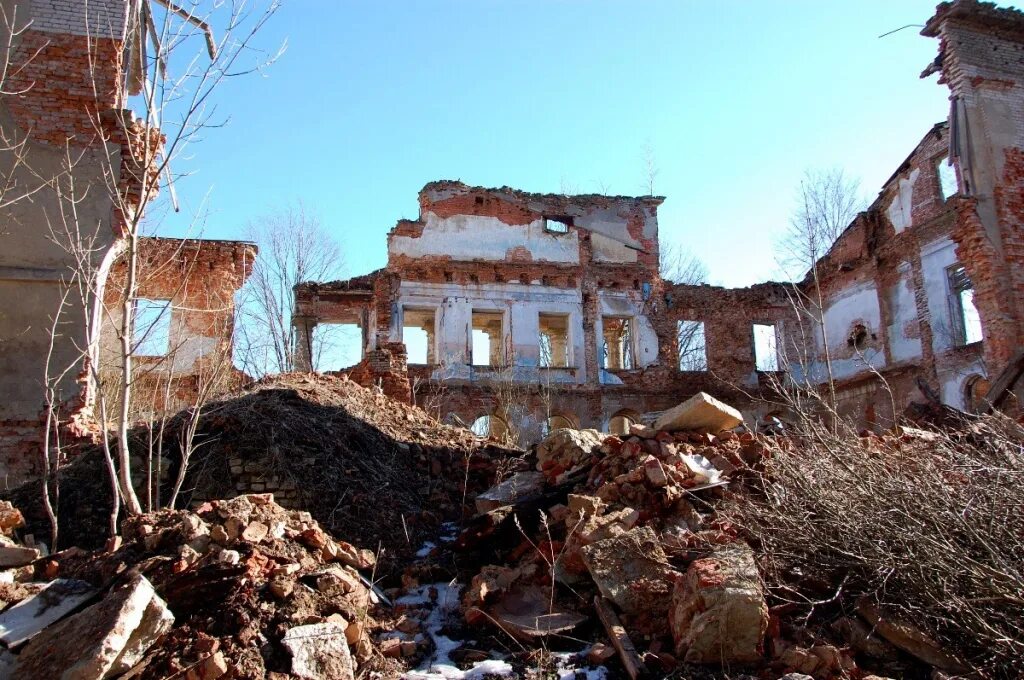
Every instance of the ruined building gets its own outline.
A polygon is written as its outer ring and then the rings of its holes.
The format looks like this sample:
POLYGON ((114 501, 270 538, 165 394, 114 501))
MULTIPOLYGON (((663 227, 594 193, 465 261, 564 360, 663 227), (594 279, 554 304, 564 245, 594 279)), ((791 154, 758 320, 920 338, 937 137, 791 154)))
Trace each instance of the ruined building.
POLYGON ((866 426, 890 424, 909 404, 936 398, 965 410, 977 407, 991 380, 1016 356, 1024 329, 1024 81, 1024 14, 985 3, 961 0, 940 5, 922 34, 940 38, 939 56, 923 75, 938 73, 951 92, 950 119, 933 127, 886 183, 871 206, 857 217, 817 265, 821 296, 809 295, 812 276, 795 285, 770 282, 738 290, 664 282, 658 274, 658 197, 565 196, 473 187, 450 181, 428 183, 419 194, 420 218, 400 221, 388 235, 388 266, 371 274, 340 282, 302 284, 296 288, 296 329, 309 356, 318 324, 346 323, 360 326, 365 358, 347 372, 350 378, 496 435, 512 428, 528 440, 555 426, 596 427, 618 432, 645 412, 659 411, 702 389, 734 401, 752 421, 786 412, 770 388, 777 383, 821 386, 832 377, 839 412, 866 426))
MULTIPOLYGON (((119 304, 123 291, 118 289, 126 225, 142 202, 143 178, 154 171, 141 160, 153 157, 163 142, 160 130, 146 127, 128 107, 127 60, 133 3, 128 0, 3 0, 0 4, 6 18, 2 54, 6 79, 0 100, 0 350, 0 485, 11 486, 38 471, 48 403, 52 405, 63 444, 95 431, 93 407, 98 387, 95 375, 110 368, 101 351, 119 324, 110 304, 119 304)), ((142 289, 135 309, 144 322, 136 325, 135 351, 159 346, 146 340, 146 329, 168 325, 168 337, 179 358, 171 371, 182 378, 182 386, 198 372, 196 355, 212 349, 229 354, 231 295, 241 284, 256 250, 245 244, 150 239, 140 245, 142 289), (166 321, 151 311, 154 306, 164 308, 166 321)), ((143 383, 155 374, 152 357, 140 359, 143 383)))

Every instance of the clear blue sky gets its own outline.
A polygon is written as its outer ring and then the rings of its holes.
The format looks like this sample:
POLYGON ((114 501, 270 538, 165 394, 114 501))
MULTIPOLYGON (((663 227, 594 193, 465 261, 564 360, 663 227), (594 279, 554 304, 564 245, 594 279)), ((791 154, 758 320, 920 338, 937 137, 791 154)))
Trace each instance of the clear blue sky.
MULTIPOLYGON (((208 132, 175 169, 198 171, 177 185, 187 212, 205 200, 211 213, 203 237, 241 238, 246 221, 299 199, 315 210, 346 250, 348 276, 366 272, 386 263, 386 234, 398 218, 417 215, 417 191, 428 181, 445 178, 488 186, 508 185, 532 191, 557 192, 567 185, 580 192, 643 193, 643 146, 650 144, 659 170, 654 192, 668 196, 660 211, 661 240, 679 241, 706 261, 713 284, 746 285, 778 274, 771 249, 793 208, 795 186, 806 168, 840 167, 860 180, 869 199, 931 126, 947 116, 947 89, 917 75, 935 56, 938 44, 912 27, 879 40, 878 35, 907 24, 922 24, 933 13, 935 0, 835 2, 539 1, 349 1, 287 0, 259 40, 269 50, 287 38, 288 50, 264 75, 231 80, 218 95, 218 112, 232 116, 226 127, 208 132)), ((179 234, 186 216, 170 216, 162 231, 179 234)))

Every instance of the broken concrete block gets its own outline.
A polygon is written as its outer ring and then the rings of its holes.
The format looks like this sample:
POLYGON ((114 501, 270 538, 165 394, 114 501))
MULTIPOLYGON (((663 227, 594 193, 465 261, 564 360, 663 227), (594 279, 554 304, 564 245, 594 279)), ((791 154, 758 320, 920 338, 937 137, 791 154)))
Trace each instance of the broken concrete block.
POLYGON ((537 469, 546 473, 548 477, 555 477, 562 472, 570 469, 590 456, 594 451, 600 447, 604 439, 604 434, 592 429, 584 430, 577 430, 564 428, 555 430, 537 446, 537 469))
POLYGON ((656 534, 650 527, 639 527, 614 537, 605 539, 582 548, 583 561, 602 595, 613 602, 626 614, 645 614, 666 617, 672 585, 678 573, 670 566, 656 534))
POLYGON ((739 411, 703 392, 699 392, 688 400, 663 413, 654 424, 654 429, 668 431, 691 430, 715 433, 734 428, 742 423, 742 416, 739 411))
POLYGON ((291 674, 305 680, 354 680, 354 666, 345 633, 345 627, 335 622, 320 623, 293 627, 288 630, 281 642, 292 656, 291 674))
POLYGON ((8 501, 0 501, 0 532, 9 535, 16 529, 25 525, 22 513, 8 501))
POLYGON ((169 629, 173 619, 147 579, 137 575, 96 604, 51 626, 32 639, 19 656, 17 673, 19 678, 60 678, 64 680, 96 680, 109 677, 128 668, 121 660, 139 659, 158 637, 169 629))
POLYGON ((16 647, 29 640, 45 628, 64 617, 91 597, 95 591, 90 584, 79 580, 59 579, 47 585, 44 589, 0 614, 0 641, 9 648, 16 647))
POLYGON ((475 504, 478 513, 484 513, 502 506, 513 505, 519 499, 531 496, 541 490, 544 478, 542 473, 534 471, 525 471, 517 473, 476 497, 475 504))
POLYGON ((154 593, 152 598, 143 613, 142 619, 136 629, 131 633, 127 643, 118 658, 106 675, 113 677, 125 673, 141 661, 152 643, 163 634, 170 630, 174 622, 174 616, 161 598, 154 593))
POLYGON ((21 567, 29 564, 39 558, 42 553, 37 549, 18 546, 4 545, 0 545, 0 568, 21 567))
POLYGON ((672 595, 671 625, 677 655, 690 663, 744 663, 758 661, 762 656, 762 642, 768 623, 768 610, 752 550, 745 543, 733 543, 717 548, 709 557, 693 561, 684 577, 677 580, 672 595))

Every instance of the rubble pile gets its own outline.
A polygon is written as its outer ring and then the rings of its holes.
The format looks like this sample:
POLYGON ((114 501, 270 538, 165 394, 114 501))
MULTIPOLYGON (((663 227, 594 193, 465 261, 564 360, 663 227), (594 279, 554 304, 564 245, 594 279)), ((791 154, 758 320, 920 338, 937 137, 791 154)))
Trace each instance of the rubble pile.
POLYGON ((777 678, 794 671, 818 678, 861 677, 888 668, 898 675, 918 662, 898 653, 864 617, 846 619, 845 629, 816 630, 786 618, 797 608, 768 595, 753 550, 742 533, 717 511, 723 502, 761 474, 772 450, 793 448, 787 439, 731 430, 742 421, 735 410, 703 394, 661 415, 653 427, 633 424, 627 436, 611 436, 591 431, 557 430, 536 447, 535 470, 521 470, 478 498, 478 513, 454 544, 467 583, 460 600, 460 614, 469 631, 492 630, 495 646, 509 643, 573 647, 569 640, 590 640, 589 646, 574 649, 574 664, 619 667, 629 676, 704 673, 717 668, 746 669, 764 678, 777 678))
MULTIPOLYGON (((493 484, 497 462, 521 453, 481 440, 466 430, 440 424, 419 408, 392 400, 374 389, 366 389, 345 378, 310 374, 281 374, 261 380, 246 389, 204 406, 197 428, 179 507, 246 493, 272 492, 280 504, 309 511, 328 530, 342 531, 355 542, 384 549, 383 562, 389 569, 400 558, 409 558, 426 535, 435 535, 441 522, 463 517, 463 501, 493 484)), ((108 536, 110 487, 100 449, 85 451, 60 472, 61 534, 63 544, 98 548, 108 536)), ((180 462, 183 445, 179 438, 191 413, 184 410, 163 426, 161 499, 167 499, 180 462)), ((10 495, 37 534, 50 533, 37 485, 31 483, 10 495)), ((147 457, 156 446, 150 444, 150 430, 140 426, 133 432, 136 474, 147 470, 147 457)))
POLYGON ((352 678, 364 672, 396 673, 394 664, 377 652, 374 637, 383 629, 377 613, 389 618, 382 596, 372 585, 376 555, 330 536, 306 511, 286 510, 265 493, 205 503, 194 511, 163 511, 129 518, 108 551, 86 552, 75 547, 35 561, 31 566, 3 573, 23 586, 23 599, 0 613, 0 640, 5 646, 1 676, 17 678, 103 677, 216 679, 221 678, 352 678))

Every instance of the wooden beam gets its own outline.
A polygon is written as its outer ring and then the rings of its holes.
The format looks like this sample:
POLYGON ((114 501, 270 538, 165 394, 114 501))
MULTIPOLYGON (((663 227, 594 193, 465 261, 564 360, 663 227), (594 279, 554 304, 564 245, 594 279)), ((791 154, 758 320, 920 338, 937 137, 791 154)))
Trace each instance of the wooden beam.
POLYGON ((594 599, 594 605, 599 618, 604 626, 611 640, 612 645, 619 655, 626 671, 632 680, 648 676, 648 671, 636 650, 636 649, 617 615, 604 597, 597 595, 594 599))

